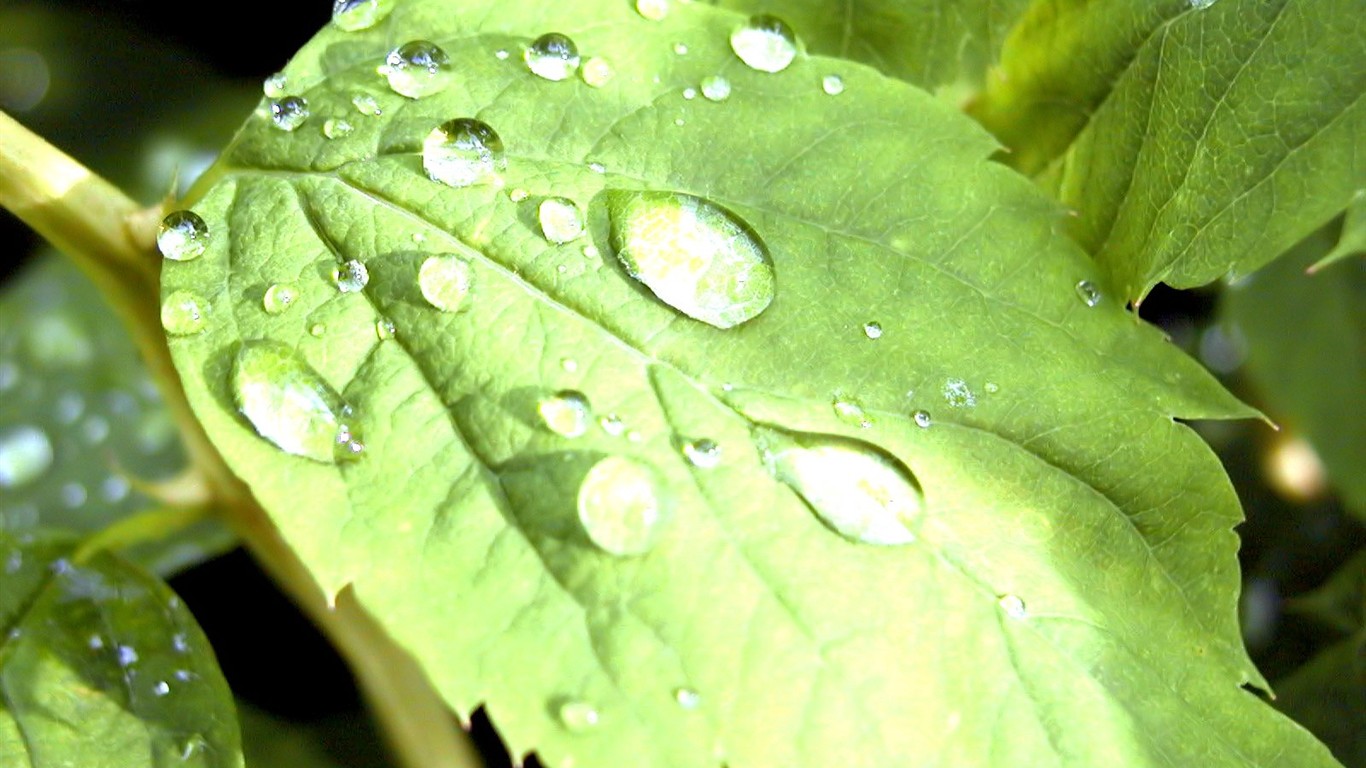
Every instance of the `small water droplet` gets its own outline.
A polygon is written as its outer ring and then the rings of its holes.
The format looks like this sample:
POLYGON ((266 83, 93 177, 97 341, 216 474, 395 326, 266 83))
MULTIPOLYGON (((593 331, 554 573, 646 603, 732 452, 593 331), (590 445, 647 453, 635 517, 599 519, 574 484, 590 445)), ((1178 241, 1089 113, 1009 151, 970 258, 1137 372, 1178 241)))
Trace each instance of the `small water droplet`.
POLYGON ((976 396, 963 379, 949 377, 946 381, 942 390, 943 397, 948 405, 955 408, 974 407, 976 403, 976 396))
POLYGON ((131 490, 131 485, 128 479, 119 475, 111 475, 101 482, 100 490, 102 498, 107 502, 116 503, 126 499, 131 490))
POLYGON ((832 401, 832 407, 837 418, 847 424, 861 428, 868 428, 872 426, 873 422, 860 403, 855 399, 842 395, 837 394, 832 401))
POLYGON ((524 61, 531 72, 545 79, 553 81, 561 81, 570 77, 579 69, 580 57, 577 47, 573 41, 565 35, 553 32, 542 35, 532 42, 524 51, 524 61))
POLYGON ((669 11, 669 0, 636 0, 635 4, 635 8, 638 14, 644 18, 653 21, 659 21, 665 18, 669 11))
POLYGON ((1018 596, 1012 594, 1008 594, 999 598, 998 604, 1001 608, 1010 618, 1019 620, 1027 617, 1027 610, 1024 601, 1018 596))
POLYGON ((572 373, 577 372, 579 366, 578 361, 573 358, 563 358, 560 362, 561 367, 565 372, 572 373))
POLYGON ((379 106, 377 101, 372 95, 361 93, 357 93, 352 97, 351 102, 355 109, 363 115, 367 116, 376 117, 382 115, 382 110, 379 106))
POLYGON ((687 87, 682 91, 682 95, 685 100, 694 100, 697 95, 697 90, 691 87, 687 87))
POLYGON ((932 418, 929 412, 919 408, 912 413, 912 418, 915 424, 921 428, 927 428, 931 426, 932 422, 932 418))
POLYGON ((85 442, 90 445, 97 445, 103 442, 107 438, 110 433, 110 426, 107 420, 99 416, 91 416, 82 423, 81 428, 82 437, 85 442))
POLYGON ((351 410, 338 393, 292 348, 280 342, 265 340, 245 341, 235 358, 230 383, 238 409, 252 425, 258 434, 285 452, 327 463, 333 463, 357 455, 363 450, 350 425, 351 410))
POLYGON ((765 245, 743 220, 733 213, 704 199, 681 193, 609 190, 606 194, 613 247, 628 275, 648 287, 663 303, 688 316, 720 329, 730 328, 759 316, 773 300, 775 287, 774 270, 765 245))
POLYGON ((912 528, 923 509, 923 494, 911 471, 895 458, 870 445, 857 441, 821 435, 791 435, 767 429, 756 436, 765 465, 776 479, 792 488, 826 526, 852 541, 885 546, 906 544, 916 540, 912 528))
POLYGON ((377 338, 381 341, 389 340, 394 338, 397 332, 396 326, 393 321, 387 318, 382 318, 377 320, 375 325, 377 338))
POLYGON ((186 336, 197 334, 202 331, 207 321, 207 305, 203 299, 193 292, 185 290, 177 290, 168 295, 161 305, 161 319, 163 327, 169 335, 186 336))
POLYGON ((272 315, 278 315, 284 312, 297 303, 299 295, 297 288, 291 284, 273 284, 267 288, 263 297, 263 306, 266 312, 272 315))
POLYGON ((691 688, 685 687, 681 687, 674 690, 673 694, 675 700, 680 707, 686 710, 695 710, 701 703, 701 696, 699 692, 691 688))
POLYGON ((362 262, 353 259, 345 262, 334 268, 332 276, 334 282, 341 293, 351 293, 363 291, 369 281, 369 275, 368 270, 362 262))
POLYGON ((270 114, 273 125, 281 130, 292 132, 302 125, 311 116, 306 99, 298 96, 288 96, 271 102, 270 107, 270 114))
POLYGON ((1217 0, 1188 0, 1190 7, 1196 10, 1201 10, 1212 6, 1217 0))
POLYGON ((719 465, 722 457, 722 450, 720 445, 713 440, 705 438, 683 442, 681 450, 685 458, 692 466, 702 469, 710 469, 719 465))
POLYGON ((337 27, 346 31, 356 31, 370 28, 384 19, 393 9, 396 0, 335 0, 333 7, 332 20, 337 27))
POLYGON ((601 256, 599 249, 595 246, 590 244, 583 247, 582 252, 585 257, 591 259, 595 259, 601 256))
POLYGON ((87 640, 87 647, 91 650, 102 650, 105 646, 105 642, 103 638, 97 634, 92 634, 87 640))
POLYGON ((563 390, 541 400, 538 404, 538 413, 543 423, 550 431, 567 438, 577 438, 586 432, 591 419, 591 406, 588 399, 583 393, 572 390, 563 390))
POLYGON ((67 392, 58 397, 54 410, 54 414, 58 422, 62 424, 72 424, 83 415, 86 405, 84 398, 77 392, 67 392))
POLYGON ((600 715, 596 708, 584 701, 566 701, 558 707, 557 715, 564 727, 573 732, 580 732, 592 729, 600 722, 600 715))
POLYGON ((831 74, 825 76, 822 80, 822 88, 825 93, 832 96, 841 94, 844 90, 844 83, 841 77, 835 74, 831 74))
POLYGON ((473 286, 473 272, 469 264, 465 259, 452 255, 442 255, 427 258, 419 269, 418 284, 423 297, 435 308, 448 312, 458 312, 463 308, 473 286))
POLYGON ((1094 283, 1089 280, 1081 280, 1075 285, 1075 289, 1078 296, 1088 307, 1094 307, 1099 304, 1103 296, 1101 291, 1094 283))
POLYGON ((610 554, 626 556, 643 554, 652 548, 664 523, 665 513, 659 497, 656 479, 652 470, 635 460, 619 456, 609 456, 597 462, 584 478, 578 492, 577 505, 579 518, 585 532, 595 545, 610 554))
POLYGON ((617 437, 623 434, 625 430, 625 422, 618 414, 609 414, 599 419, 599 427, 607 434, 613 437, 617 437))
POLYGON ((798 47, 796 36, 791 27, 777 17, 765 14, 754 16, 733 31, 730 37, 731 48, 744 63, 753 69, 770 73, 777 73, 787 68, 797 55, 798 47))
POLYGON ((263 92, 265 96, 271 99, 277 99, 287 95, 287 80, 286 75, 282 72, 276 72, 265 79, 263 83, 263 92))
POLYGON ((673 44, 672 49, 675 54, 680 56, 687 55, 689 51, 688 45, 678 42, 673 44))
POLYGON ((165 681, 159 681, 153 685, 152 690, 153 694, 159 697, 164 696, 170 693, 170 685, 165 681))
POLYGON ((871 340, 879 339, 883 334, 882 326, 878 322, 874 321, 863 324, 863 331, 866 337, 871 340))
POLYGON ((495 57, 500 60, 507 60, 509 57, 509 51, 504 49, 500 49, 495 51, 495 57))
POLYGON ((175 633, 172 637, 172 646, 174 650, 180 653, 187 653, 189 650, 189 645, 187 637, 184 633, 175 633))
POLYGON ((354 125, 345 119, 331 118, 324 122, 322 129, 324 136, 329 139, 337 139, 347 137, 354 129, 354 125))
POLYGON ((118 664, 123 667, 128 667, 134 664, 139 660, 139 656, 133 647, 126 645, 118 645, 116 648, 116 656, 118 664))
POLYGON ((993 382, 985 382, 984 387, 985 391, 989 394, 996 394, 999 390, 999 385, 993 382))
POLYGON ((316 338, 322 337, 326 332, 326 325, 321 323, 316 323, 309 327, 309 331, 310 335, 316 338))
POLYGON ((542 201, 538 209, 538 219, 545 238, 552 243, 561 244, 569 242, 581 236, 584 232, 585 224, 583 213, 574 201, 561 197, 550 197, 542 201))
POLYGON ((714 102, 722 102, 729 98, 731 91, 731 85, 728 79, 720 75, 711 75, 704 78, 701 82, 701 93, 707 99, 714 102))
POLYGON ((379 69, 393 91, 410 99, 418 99, 435 94, 447 88, 453 80, 453 73, 449 58, 445 51, 435 44, 424 40, 414 40, 397 47, 388 54, 383 65, 379 69))
POLYGON ((30 483, 42 476, 51 467, 54 457, 53 447, 47 434, 40 428, 29 425, 20 425, 0 430, 0 488, 11 489, 30 483))
POLYGON ((605 174, 606 170, 606 167, 603 163, 594 161, 587 164, 588 169, 592 172, 598 174, 605 174))
POLYGON ((529 198, 529 192, 522 188, 513 188, 508 194, 509 200, 513 202, 521 202, 529 198))
POLYGON ((600 88, 607 84, 615 75, 615 71, 610 63, 605 59, 598 57, 591 57, 584 62, 580 71, 580 77, 589 87, 600 88))
POLYGON ((182 762, 187 762, 192 758, 207 751, 208 743, 203 737, 197 735, 189 738, 181 745, 179 756, 182 762))
POLYGON ((487 124, 473 118, 460 118, 444 123, 435 129, 425 138, 423 146, 423 166, 430 179, 459 188, 483 184, 501 184, 500 171, 506 168, 503 143, 497 133, 487 124))
POLYGON ((164 257, 176 261, 189 261, 197 258, 205 252, 209 238, 209 228, 200 216, 189 210, 180 210, 168 214, 160 224, 157 236, 157 245, 164 257))

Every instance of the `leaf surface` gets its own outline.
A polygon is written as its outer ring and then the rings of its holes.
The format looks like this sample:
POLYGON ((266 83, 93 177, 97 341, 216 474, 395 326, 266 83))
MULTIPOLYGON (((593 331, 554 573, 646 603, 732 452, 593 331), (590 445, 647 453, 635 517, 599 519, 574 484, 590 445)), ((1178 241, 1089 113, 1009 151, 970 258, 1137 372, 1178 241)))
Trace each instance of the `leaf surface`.
POLYGON ((803 55, 779 75, 748 70, 726 42, 743 17, 699 4, 677 5, 661 23, 642 19, 628 3, 408 2, 371 31, 323 30, 284 70, 312 116, 290 133, 258 113, 191 199, 211 232, 203 257, 166 265, 164 292, 194 291, 206 312, 203 330, 171 341, 196 413, 324 588, 354 594, 422 664, 457 711, 483 703, 515 753, 535 749, 548 764, 678 766, 1070 765, 1269 764, 1291 749, 1309 765, 1332 765, 1325 750, 1238 685, 1262 684, 1242 649, 1235 619, 1237 502, 1216 460, 1190 429, 1171 418, 1227 418, 1251 413, 1112 297, 1076 290, 1099 273, 1057 229, 1059 212, 1021 177, 987 159, 995 145, 981 129, 921 91, 853 63, 803 55), (747 302, 745 314, 716 313, 666 290, 667 271, 631 252, 640 283, 618 262, 609 207, 689 234, 658 239, 688 254, 702 220, 762 239, 751 274, 776 286, 770 302, 747 302), (501 183, 453 188, 425 176, 421 148, 432 129, 457 117, 487 122, 507 149, 501 183), (442 46, 453 64, 450 87, 416 101, 391 93, 375 68, 394 45, 420 37, 442 46), (521 62, 523 47, 546 31, 561 31, 617 72, 603 87, 537 78, 521 62), (587 234, 559 245, 544 238, 537 211, 549 196, 570 198, 587 213, 587 234), (468 296, 422 289, 423 265, 432 257, 463 259, 468 296), (314 405, 253 426, 237 405, 269 405, 272 379, 314 405), (638 190, 649 204, 685 196, 700 218, 618 204, 638 190), (859 513, 883 514, 884 547, 857 543, 859 513), (717 73, 733 86, 721 103, 684 93, 717 73), (299 299, 277 315, 262 308, 267 288, 294 285, 299 299), (652 538, 612 519, 644 510, 659 522, 652 538), (360 457, 331 464, 326 429, 360 457), (344 138, 324 138, 328 118, 352 126, 344 138), (821 78, 840 74, 845 91, 828 96, 821 78))

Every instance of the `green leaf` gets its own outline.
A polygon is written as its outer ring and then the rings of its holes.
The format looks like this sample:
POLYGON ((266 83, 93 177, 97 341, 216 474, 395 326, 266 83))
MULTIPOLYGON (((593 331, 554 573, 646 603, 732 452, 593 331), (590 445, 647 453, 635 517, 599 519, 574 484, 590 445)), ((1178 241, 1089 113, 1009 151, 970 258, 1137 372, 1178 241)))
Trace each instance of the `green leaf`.
POLYGON ((773 13, 790 23, 813 54, 849 59, 872 66, 889 75, 929 89, 960 82, 979 87, 989 67, 995 65, 1010 26, 1022 15, 1029 0, 851 0, 839 4, 817 0, 721 0, 715 4, 744 14, 773 13))
MULTIPOLYGON (((921 765, 1258 764, 1292 752, 1306 765, 1332 765, 1325 750, 1239 685, 1264 685, 1243 652, 1235 618, 1237 501, 1215 458, 1181 419, 1249 416, 1204 370, 1091 286, 1096 268, 1056 227, 1059 212, 1024 179, 988 159, 996 144, 969 120, 920 91, 853 63, 802 55, 778 75, 748 70, 727 43, 741 15, 680 3, 659 23, 607 0, 520 8, 492 2, 405 2, 372 31, 323 30, 284 70, 311 116, 287 133, 262 109, 191 199, 210 230, 204 255, 165 266, 165 296, 191 292, 205 319, 200 332, 171 339, 196 414, 325 591, 346 588, 416 657, 459 713, 483 702, 513 751, 586 766, 921 765), (451 57, 449 86, 416 101, 391 93, 376 68, 396 41, 431 39, 451 57), (617 72, 604 86, 535 77, 520 60, 527 43, 553 29, 617 72), (542 236, 542 203, 566 197, 586 212, 587 234, 559 245, 542 236), (438 175, 481 182, 457 189, 424 174, 423 143, 470 161, 438 175), (722 103, 683 93, 718 72, 733 86, 722 103), (289 308, 264 302, 270 287, 294 287, 289 308), (326 139, 327 120, 349 123, 345 137, 326 139), (821 79, 841 75, 844 92, 825 94, 821 79)), ((551 203, 553 234, 571 231, 562 203, 551 203)))
POLYGON ((17 768, 55 768, 75 765, 114 768, 150 768, 173 764, 209 768, 240 768, 242 761, 232 699, 205 637, 184 605, 160 580, 109 554, 97 553, 81 563, 70 560, 71 540, 40 533, 19 538, 0 532, 0 548, 5 564, 0 580, 0 628, 7 638, 0 646, 0 764, 17 768))
MULTIPOLYGON (((20 532, 40 527, 92 534, 155 503, 133 488, 138 481, 166 480, 185 468, 185 459, 175 426, 132 343, 99 292, 72 263, 49 252, 6 285, 0 296, 0 528, 20 532)), ((167 540, 152 543, 132 553, 137 563, 160 573, 169 573, 219 553, 234 545, 232 535, 218 524, 205 521, 167 540)))
POLYGON ((1309 272, 1315 272, 1353 255, 1366 255, 1366 190, 1358 190, 1345 212, 1340 235, 1336 245, 1318 261, 1309 267, 1309 272))
POLYGON ((1366 18, 1356 0, 1222 0, 1175 18, 1150 35, 1066 155, 1054 177, 1060 199, 1078 212, 1067 229, 1111 275, 1111 283, 1127 298, 1138 302, 1160 281, 1181 289, 1257 269, 1329 220, 1366 181, 1366 68, 1359 66, 1360 52, 1366 48, 1366 18))
POLYGON ((1332 232, 1324 229, 1306 240, 1281 259, 1225 292, 1223 314, 1240 328, 1248 343, 1247 369, 1264 395, 1269 415, 1284 427, 1307 438, 1326 466, 1330 479, 1350 509, 1366 515, 1366 262, 1358 260, 1310 276, 1303 271, 1335 246, 1332 232))

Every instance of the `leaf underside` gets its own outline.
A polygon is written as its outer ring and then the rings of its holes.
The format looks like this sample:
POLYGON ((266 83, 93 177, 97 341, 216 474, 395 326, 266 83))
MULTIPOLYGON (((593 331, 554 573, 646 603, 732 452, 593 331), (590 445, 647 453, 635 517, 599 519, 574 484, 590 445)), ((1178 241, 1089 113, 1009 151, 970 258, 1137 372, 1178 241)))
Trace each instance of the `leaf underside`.
POLYGON ((1235 618, 1237 501, 1214 456, 1178 418, 1228 418, 1249 414, 1198 367, 1105 295, 1095 307, 1077 298, 1077 281, 1101 279, 1085 254, 1057 231, 1059 213, 1023 178, 986 160, 995 145, 979 128, 922 92, 850 61, 802 56, 777 76, 748 70, 726 43, 743 16, 698 4, 677 4, 662 23, 643 20, 626 1, 576 3, 408 2, 368 32, 322 31, 285 69, 291 92, 306 97, 313 117, 290 134, 255 116, 191 200, 213 234, 200 259, 166 265, 163 291, 194 290, 209 308, 203 332, 171 340, 190 398, 207 430, 326 590, 346 587, 418 658, 455 710, 484 704, 515 753, 536 750, 548 764, 680 766, 1071 765, 1269 765, 1291 750, 1309 765, 1332 765, 1321 745, 1238 686, 1263 684, 1243 652, 1235 618), (754 319, 723 331, 678 314, 627 275, 613 256, 602 199, 606 189, 680 192, 706 199, 739 217, 768 244, 777 288, 772 304, 754 319), (834 535, 765 465, 754 436, 774 429, 855 440, 909 467, 925 494, 913 544, 864 546, 834 535), (272 339, 292 345, 352 406, 367 449, 359 460, 333 465, 281 454, 236 413, 228 370, 243 340, 272 339), (650 466, 671 519, 647 554, 620 558, 595 547, 578 524, 574 499, 588 466, 608 455, 650 466), (508 150, 503 186, 446 187, 423 175, 421 141, 440 122, 473 116, 496 128, 508 150), (452 86, 414 101, 391 93, 375 69, 391 46, 419 37, 440 44, 455 65, 452 86), (520 61, 524 45, 543 32, 562 31, 617 72, 602 88, 534 77, 520 61), (463 312, 438 312, 417 289, 418 268, 429 255, 450 253, 470 261, 473 288, 463 312), (597 416, 617 415, 626 427, 565 438, 540 425, 537 401, 563 389, 585 392, 597 416), (586 237, 561 246, 545 241, 536 222, 537 204, 550 195, 571 198, 589 213, 586 237), (329 275, 348 259, 362 260, 371 276, 363 292, 339 293, 329 275), (700 437, 716 441, 722 460, 711 469, 688 464, 677 446, 700 437), (733 94, 720 104, 682 94, 714 73, 729 78, 733 94), (298 304, 274 316, 261 308, 267 286, 299 285, 298 304), (567 728, 558 715, 566 703, 589 704, 601 717, 593 727, 567 728), (858 401, 871 424, 863 428, 831 410, 834 397, 858 401), (357 93, 374 97, 383 116, 361 116, 351 102, 357 93), (323 138, 328 117, 354 126, 344 139, 323 138), (831 72, 843 77, 844 93, 827 96, 820 83, 831 72), (1007 594, 1028 606, 1020 619, 1000 608, 1007 594), (675 701, 680 688, 701 695, 691 710, 675 701), (915 426, 914 410, 931 412, 932 427, 915 426))

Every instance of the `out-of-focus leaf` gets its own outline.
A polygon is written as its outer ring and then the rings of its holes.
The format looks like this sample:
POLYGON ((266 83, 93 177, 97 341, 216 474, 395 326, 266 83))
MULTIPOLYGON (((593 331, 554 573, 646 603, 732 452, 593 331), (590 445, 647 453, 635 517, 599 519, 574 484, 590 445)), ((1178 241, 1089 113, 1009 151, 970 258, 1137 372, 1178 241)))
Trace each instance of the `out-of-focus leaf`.
POLYGON ((1316 272, 1332 264, 1354 255, 1366 255, 1366 190, 1359 190, 1344 213, 1341 233, 1335 246, 1325 255, 1309 268, 1309 272, 1316 272))
POLYGON ((111 768, 161 768, 172 765, 194 768, 240 768, 242 760, 233 702, 207 641, 184 605, 160 580, 111 555, 99 552, 80 562, 71 561, 71 540, 39 532, 18 537, 0 532, 0 630, 5 638, 0 647, 0 765, 16 768, 65 768, 72 766, 111 768))

